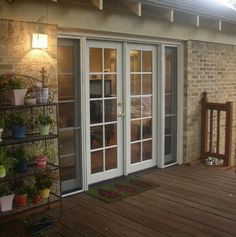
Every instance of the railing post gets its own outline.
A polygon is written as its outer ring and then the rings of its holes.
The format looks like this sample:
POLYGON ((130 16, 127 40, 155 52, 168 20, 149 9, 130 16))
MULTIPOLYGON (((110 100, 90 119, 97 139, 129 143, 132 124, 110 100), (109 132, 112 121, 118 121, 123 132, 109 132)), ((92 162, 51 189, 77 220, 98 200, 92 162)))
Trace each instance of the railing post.
POLYGON ((208 137, 208 116, 206 103, 207 101, 207 93, 205 92, 203 92, 203 96, 201 100, 201 158, 204 163, 206 158, 206 153, 208 137))
POLYGON ((225 156, 224 165, 226 166, 230 165, 231 158, 232 140, 232 119, 233 107, 233 103, 231 102, 226 102, 226 123, 225 140, 225 156))

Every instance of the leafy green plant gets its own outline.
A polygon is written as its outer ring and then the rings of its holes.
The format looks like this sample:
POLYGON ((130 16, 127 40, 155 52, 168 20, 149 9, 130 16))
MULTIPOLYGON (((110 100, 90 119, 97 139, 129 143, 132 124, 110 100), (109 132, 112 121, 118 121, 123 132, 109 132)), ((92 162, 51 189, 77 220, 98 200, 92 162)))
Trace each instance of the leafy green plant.
POLYGON ((24 89, 25 87, 21 79, 17 78, 13 73, 12 76, 12 77, 8 79, 7 84, 7 89, 24 89))
POLYGON ((46 115, 42 113, 40 113, 36 119, 36 123, 43 126, 48 125, 54 124, 53 123, 53 122, 52 118, 48 115, 46 115))
POLYGON ((29 198, 31 198, 32 199, 35 195, 40 194, 40 191, 36 184, 32 184, 29 188, 28 192, 29 198))
POLYGON ((3 165, 5 167, 6 171, 11 171, 13 167, 16 162, 16 160, 10 156, 10 154, 8 150, 4 147, 0 147, 0 165, 3 165))
POLYGON ((38 156, 47 156, 49 161, 54 161, 57 156, 57 150, 53 147, 48 147, 39 149, 41 148, 33 146, 32 146, 28 148, 27 147, 27 152, 28 156, 32 158, 33 159, 38 156))
POLYGON ((0 128, 5 128, 5 121, 1 116, 0 119, 0 128))
POLYGON ((31 158, 30 154, 28 154, 26 149, 22 146, 19 146, 18 148, 11 152, 11 156, 14 157, 17 162, 18 162, 25 160, 30 161, 32 160, 32 156, 31 158))
POLYGON ((35 175, 35 181, 37 188, 42 190, 43 189, 50 189, 53 183, 53 179, 52 175, 46 172, 40 172, 35 175))
POLYGON ((11 195, 12 193, 9 187, 5 184, 3 185, 1 185, 0 188, 0 197, 11 195))
POLYGON ((30 185, 26 185, 22 184, 22 186, 18 187, 17 191, 16 189, 16 194, 19 195, 29 194, 30 192, 30 185))
POLYGON ((14 112, 9 115, 7 125, 8 123, 8 127, 17 126, 24 126, 24 125, 28 127, 30 127, 31 123, 31 119, 25 114, 21 112, 17 111, 14 112))

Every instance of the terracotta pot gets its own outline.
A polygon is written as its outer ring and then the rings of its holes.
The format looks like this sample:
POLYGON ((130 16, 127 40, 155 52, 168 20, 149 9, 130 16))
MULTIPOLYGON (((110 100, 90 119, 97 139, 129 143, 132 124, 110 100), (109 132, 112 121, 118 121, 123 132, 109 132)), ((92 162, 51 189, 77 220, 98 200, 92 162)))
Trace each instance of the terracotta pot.
POLYGON ((28 89, 13 89, 15 90, 10 90, 10 94, 11 102, 12 105, 24 105, 24 101, 27 90, 28 89))
POLYGON ((27 194, 22 194, 24 195, 16 195, 15 198, 16 207, 19 208, 19 207, 23 207, 27 206, 28 196, 27 194))
POLYGON ((41 191, 41 195, 42 199, 46 199, 49 198, 50 191, 51 190, 46 188, 42 190, 41 191))
POLYGON ((40 194, 35 194, 32 199, 33 203, 35 204, 39 204, 41 202, 41 198, 42 199, 40 194))
POLYGON ((47 159, 49 158, 45 155, 40 156, 36 157, 36 159, 37 167, 41 169, 46 168, 47 164, 47 159))
POLYGON ((0 197, 0 208, 1 212, 3 212, 7 211, 12 210, 12 206, 14 195, 15 194, 11 194, 11 195, 0 197))

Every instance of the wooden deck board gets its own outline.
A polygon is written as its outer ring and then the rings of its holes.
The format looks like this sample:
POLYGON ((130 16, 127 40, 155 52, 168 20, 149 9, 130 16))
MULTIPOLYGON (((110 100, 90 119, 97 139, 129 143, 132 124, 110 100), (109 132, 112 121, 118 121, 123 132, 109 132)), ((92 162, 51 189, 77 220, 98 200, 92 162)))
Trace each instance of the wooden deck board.
MULTIPOLYGON (((107 236, 116 237, 120 236, 149 237, 165 237, 169 236, 178 237, 236 237, 236 175, 233 170, 216 167, 209 167, 200 164, 189 166, 174 166, 164 170, 153 170, 143 175, 144 179, 150 180, 161 185, 156 188, 111 204, 108 204, 83 193, 63 199, 63 218, 53 225, 53 228, 43 234, 43 237, 78 237, 83 236, 94 237, 107 236)), ((0 236, 16 236, 11 224, 5 224, 7 226, 1 227, 0 236)), ((23 233, 19 236, 29 236, 23 233)))

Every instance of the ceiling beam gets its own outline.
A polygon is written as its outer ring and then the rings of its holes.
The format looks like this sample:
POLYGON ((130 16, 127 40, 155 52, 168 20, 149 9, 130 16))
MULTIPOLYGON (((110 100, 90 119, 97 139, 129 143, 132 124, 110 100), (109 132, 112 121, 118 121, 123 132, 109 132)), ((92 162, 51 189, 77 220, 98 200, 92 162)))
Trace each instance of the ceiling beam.
POLYGON ((200 25, 200 19, 199 15, 195 15, 194 18, 194 25, 197 27, 201 26, 200 25))
POLYGON ((174 22, 174 10, 168 10, 165 14, 166 18, 172 23, 174 22))
POLYGON ((99 10, 103 10, 103 0, 90 0, 99 10))
POLYGON ((141 2, 133 2, 125 0, 122 0, 122 3, 127 6, 130 10, 138 16, 141 16, 142 14, 142 6, 141 2))

